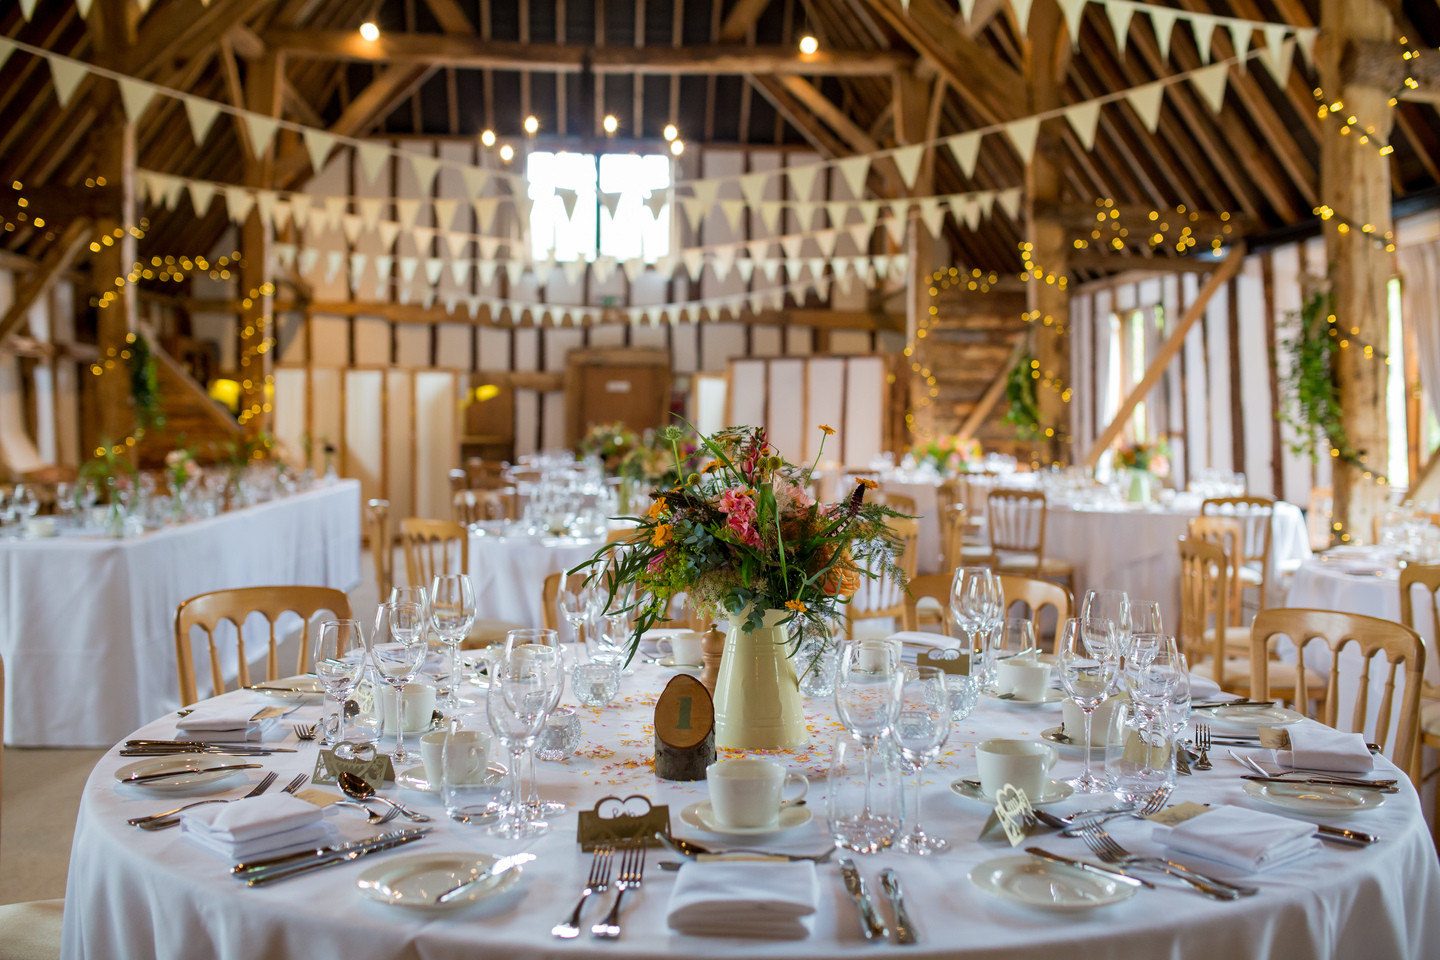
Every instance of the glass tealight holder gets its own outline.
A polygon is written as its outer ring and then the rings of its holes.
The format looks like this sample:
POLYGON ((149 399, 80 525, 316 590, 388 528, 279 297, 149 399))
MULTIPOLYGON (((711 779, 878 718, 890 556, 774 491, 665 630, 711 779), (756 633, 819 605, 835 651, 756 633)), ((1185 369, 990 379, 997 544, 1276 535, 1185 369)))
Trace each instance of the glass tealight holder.
POLYGON ((580 721, 573 706, 565 705, 556 708, 551 713, 537 743, 535 755, 539 760, 556 761, 568 760, 580 746, 581 734, 580 721))
POLYGON ((582 705, 593 707, 602 707, 611 703, 619 692, 621 676, 621 665, 619 661, 611 660, 592 660, 587 662, 578 664, 574 667, 571 676, 572 686, 577 698, 582 705))

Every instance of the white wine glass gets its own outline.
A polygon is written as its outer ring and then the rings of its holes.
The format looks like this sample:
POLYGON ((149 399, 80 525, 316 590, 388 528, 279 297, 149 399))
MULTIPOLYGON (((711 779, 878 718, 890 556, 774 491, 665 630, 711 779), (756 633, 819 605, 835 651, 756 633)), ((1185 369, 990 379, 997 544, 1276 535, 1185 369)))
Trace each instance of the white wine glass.
POLYGON ((990 567, 981 566, 963 566, 956 569, 952 579, 950 599, 950 612, 957 626, 966 636, 973 671, 983 684, 986 680, 983 669, 984 637, 994 619, 998 618, 1003 602, 998 581, 990 567))
POLYGON ((402 601, 382 603, 377 611, 376 624, 370 649, 371 657, 381 680, 394 690, 396 702, 396 744, 391 756, 394 764, 418 762, 421 758, 417 752, 407 750, 403 739, 407 719, 405 689, 419 674, 427 653, 427 645, 422 638, 423 628, 422 610, 417 604, 402 601))
POLYGON ((583 648, 586 640, 586 629, 598 605, 598 596, 588 583, 582 583, 572 588, 569 583, 564 583, 556 600, 560 613, 573 630, 576 644, 583 648))
POLYGON ((521 758, 534 744, 548 717, 551 692, 545 669, 537 669, 538 657, 506 657, 492 674, 487 703, 487 712, 493 732, 510 753, 511 800, 501 821, 492 826, 491 833, 506 839, 524 839, 542 835, 550 830, 548 822, 530 817, 523 796, 520 768, 521 758))
POLYGON ((927 855, 947 851, 950 845, 946 839, 928 835, 922 826, 921 805, 922 775, 925 768, 939 753, 948 739, 952 727, 950 701, 944 673, 936 666, 906 667, 906 675, 900 690, 897 716, 891 731, 891 739, 903 759, 914 772, 914 813, 911 828, 898 842, 901 851, 917 855, 927 855))
MULTIPOLYGON (((530 660, 537 669, 543 669, 550 696, 547 707, 547 713, 555 711, 563 692, 567 665, 565 653, 557 630, 545 628, 522 628, 509 631, 506 638, 504 659, 519 658, 530 660)), ((528 777, 530 785, 526 806, 527 815, 534 817, 557 814, 566 810, 563 803, 540 800, 533 744, 527 755, 528 777)))
POLYGON ((1122 653, 1128 647, 1133 625, 1131 612, 1132 606, 1127 593, 1122 590, 1088 590, 1079 615, 1083 619, 1107 619, 1111 621, 1116 640, 1120 645, 1122 653))
POLYGON ((310 642, 309 656, 313 671, 324 692, 319 742, 321 747, 330 747, 340 755, 339 745, 346 742, 346 721, 344 705, 359 685, 367 662, 365 650, 366 644, 360 623, 352 619, 322 621, 310 642), (335 707, 333 719, 330 715, 331 703, 335 707))
POLYGON ((1091 766, 1091 733, 1093 713, 1112 693, 1119 664, 1118 658, 1093 654, 1086 637, 1082 621, 1071 617, 1064 625, 1057 653, 1057 663, 1063 688, 1083 713, 1083 742, 1085 746, 1085 764, 1082 774, 1069 782, 1078 793, 1101 793, 1108 788, 1104 781, 1094 776, 1091 766))
POLYGON ((431 627, 448 649, 450 683, 443 706, 446 713, 454 712, 463 707, 475 705, 474 701, 458 697, 459 676, 458 647, 472 628, 476 614, 476 606, 474 590, 469 576, 465 574, 442 574, 433 579, 429 594, 429 619, 431 627))

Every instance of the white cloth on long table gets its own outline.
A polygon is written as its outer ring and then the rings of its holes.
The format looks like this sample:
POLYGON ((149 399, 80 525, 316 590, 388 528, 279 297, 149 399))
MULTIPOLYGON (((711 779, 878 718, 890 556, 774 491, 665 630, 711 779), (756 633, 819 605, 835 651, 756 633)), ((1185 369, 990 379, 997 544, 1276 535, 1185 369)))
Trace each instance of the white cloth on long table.
POLYGON ((470 537, 469 568, 476 596, 476 607, 482 617, 536 628, 543 626, 541 587, 545 578, 554 573, 567 571, 593 556, 605 543, 604 538, 582 539, 544 537, 487 535, 470 537))
MULTIPOLYGON (((958 723, 940 758, 925 771, 925 827, 955 844, 947 854, 920 858, 893 851, 855 858, 878 900, 878 870, 889 865, 900 873, 921 938, 919 947, 867 943, 834 863, 818 868, 820 893, 811 936, 789 941, 682 935, 666 925, 675 875, 657 867, 670 852, 650 850, 642 888, 625 895, 622 942, 612 946, 586 937, 562 943, 549 934, 577 900, 592 859, 576 843, 576 814, 605 796, 642 794, 669 806, 674 833, 716 846, 818 853, 831 846, 825 824, 825 776, 836 725, 829 700, 806 700, 813 743, 781 757, 811 780, 811 822, 781 835, 728 841, 685 826, 680 811, 707 796, 705 784, 658 781, 652 773, 654 703, 670 672, 639 663, 616 704, 606 709, 578 708, 584 746, 569 762, 538 762, 541 796, 570 804, 546 836, 520 844, 496 840, 482 827, 448 821, 438 796, 387 785, 382 792, 436 817, 432 836, 404 848, 266 887, 248 889, 227 874, 228 864, 171 831, 143 832, 126 825, 124 819, 170 807, 174 797, 116 785, 112 772, 125 761, 112 751, 97 764, 84 792, 69 870, 62 956, 67 960, 130 958, 352 960, 357 957, 424 957, 429 960, 607 955, 671 960, 677 956, 776 958, 853 957, 1166 958, 1395 958, 1424 956, 1440 941, 1440 865, 1413 788, 1388 760, 1377 764, 1385 776, 1401 777, 1401 790, 1377 808, 1342 822, 1385 838, 1363 850, 1325 844, 1301 860, 1253 875, 1198 859, 1195 868, 1260 887, 1260 894, 1234 902, 1214 902, 1156 876, 1161 888, 1087 914, 1042 913, 986 895, 966 878, 973 865, 1012 852, 1008 844, 976 841, 990 808, 950 792, 951 780, 976 776, 975 743, 994 736, 1034 738, 1060 721, 1060 706, 1020 708, 985 699, 968 720, 958 723), (475 850, 503 856, 521 848, 538 856, 508 893, 442 917, 366 901, 355 887, 359 874, 398 855, 475 850)), ((1242 790, 1241 767, 1222 756, 1211 771, 1180 778, 1172 800, 1263 809, 1242 790)), ((1111 834, 1138 853, 1163 854, 1150 822, 1113 820, 1111 834)), ((298 753, 268 756, 263 763, 285 779, 314 768, 316 745, 300 744, 298 753)), ((355 811, 326 807, 326 822, 351 840, 395 827, 369 827, 355 811)), ((1047 831, 1033 842, 1067 856, 1087 857, 1083 843, 1047 831)), ((1047 808, 1058 814, 1110 804, 1110 796, 1068 799, 1047 808)), ((173 737, 173 716, 143 727, 141 737, 173 737)), ((234 779, 225 796, 238 796, 265 771, 256 769, 234 779)), ((583 921, 594 923, 611 904, 613 891, 588 907, 583 921)), ((1062 755, 1055 776, 1078 774, 1080 759, 1062 755)), ((314 720, 320 707, 306 703, 294 716, 295 722, 314 720)), ((259 696, 237 691, 226 698, 260 704, 259 696)))
MULTIPOLYGON (((48 540, 0 540, 0 652, 6 665, 5 743, 18 746, 106 746, 148 720, 179 708, 174 627, 177 606, 189 597, 212 590, 271 585, 316 585, 351 590, 360 582, 360 484, 354 480, 341 482, 206 519, 126 539, 63 537, 48 540)), ((268 644, 258 631, 246 648, 253 667, 263 662, 268 644)), ((234 646, 227 646, 226 679, 238 675, 234 646)), ((198 652, 196 663, 202 677, 208 678, 208 655, 198 652)))

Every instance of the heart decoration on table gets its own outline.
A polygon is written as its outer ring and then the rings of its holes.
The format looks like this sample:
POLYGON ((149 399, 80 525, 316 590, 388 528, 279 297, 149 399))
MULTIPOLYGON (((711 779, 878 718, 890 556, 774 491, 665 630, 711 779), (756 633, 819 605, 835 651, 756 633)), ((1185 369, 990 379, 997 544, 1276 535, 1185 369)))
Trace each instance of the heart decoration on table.
POLYGON ((590 851, 602 843, 638 842, 643 845, 658 845, 656 834, 670 837, 670 817, 668 805, 656 805, 646 796, 637 794, 621 798, 613 795, 601 798, 593 810, 580 810, 577 821, 577 839, 584 851, 590 851))
POLYGON ((979 836, 980 841, 1003 838, 1014 848, 1036 830, 1039 822, 1035 815, 1033 806, 1024 790, 1007 783, 996 794, 994 807, 979 836))

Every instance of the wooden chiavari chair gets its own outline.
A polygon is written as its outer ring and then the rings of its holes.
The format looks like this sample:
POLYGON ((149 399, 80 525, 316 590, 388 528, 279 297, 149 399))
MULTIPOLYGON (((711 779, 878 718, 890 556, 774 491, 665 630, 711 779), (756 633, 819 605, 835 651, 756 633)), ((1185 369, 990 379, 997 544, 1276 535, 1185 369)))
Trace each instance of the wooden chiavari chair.
MULTIPOLYGON (((859 589, 845 606, 847 635, 853 635, 855 623, 862 620, 888 618, 900 619, 904 629, 916 629, 910 620, 905 588, 888 574, 882 573, 873 578, 862 576, 859 589)), ((888 518, 887 522, 899 540, 899 547, 895 556, 895 564, 909 581, 914 579, 917 563, 918 522, 911 518, 888 518)), ((857 557, 857 564, 864 566, 864 560, 857 557)))
POLYGON ((371 499, 366 502, 366 529, 374 563, 379 598, 388 598, 393 587, 394 569, 394 535, 389 500, 371 499))
POLYGON ((452 518, 455 522, 467 525, 477 523, 508 520, 513 519, 513 489, 467 489, 456 491, 452 494, 452 518))
POLYGON ((1040 492, 997 488, 989 493, 987 507, 992 563, 998 573, 1014 573, 1046 579, 1062 580, 1073 595, 1074 568, 1069 562, 1045 556, 1045 524, 1047 512, 1046 496, 1040 492))
POLYGON ((1011 616, 1010 609, 1013 604, 1020 603, 1026 607, 1034 629, 1037 645, 1041 637, 1042 610, 1047 607, 1054 611, 1056 629, 1052 635, 1051 652, 1056 652, 1060 632, 1066 620, 1072 617, 1075 605, 1072 592, 1064 586, 1047 580, 1015 574, 1001 573, 999 580, 1006 610, 1005 616, 1011 616))
MULTIPOLYGON (((1243 582, 1239 579, 1238 571, 1243 562, 1244 530, 1240 522, 1234 517, 1202 515, 1191 519, 1187 525, 1189 537, 1214 543, 1224 552, 1228 568, 1226 579, 1229 596, 1227 603, 1227 615, 1231 626, 1241 626, 1243 582)), ((1243 643, 1236 641, 1238 645, 1232 649, 1232 655, 1244 655, 1248 650, 1248 638, 1243 643)))
MULTIPOLYGON (((1242 530, 1235 588, 1243 595, 1244 588, 1253 587, 1257 590, 1257 611, 1265 608, 1271 558, 1274 499, 1255 496, 1235 496, 1205 499, 1201 506, 1201 516, 1232 517, 1238 521, 1242 530)), ((1240 612, 1237 608, 1233 615, 1238 617, 1240 612)))
MULTIPOLYGON (((1408 564, 1401 568, 1399 584, 1401 623, 1419 635, 1414 608, 1414 587, 1421 587, 1430 598, 1432 609, 1432 631, 1440 632, 1440 565, 1408 564)), ((1418 787, 1425 777, 1423 769, 1423 747, 1440 748, 1440 687, 1424 682, 1422 670, 1419 731, 1410 769, 1412 780, 1418 787)), ((1433 834, 1440 843, 1440 778, 1436 778, 1436 810, 1432 826, 1433 834)))
POLYGON ((407 581, 410 585, 429 587, 435 577, 442 574, 463 574, 469 571, 468 557, 469 535, 465 525, 452 521, 417 518, 404 518, 399 525, 406 566, 407 581))

